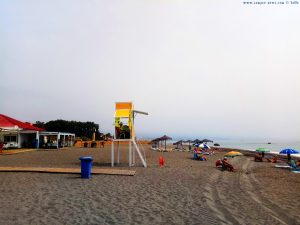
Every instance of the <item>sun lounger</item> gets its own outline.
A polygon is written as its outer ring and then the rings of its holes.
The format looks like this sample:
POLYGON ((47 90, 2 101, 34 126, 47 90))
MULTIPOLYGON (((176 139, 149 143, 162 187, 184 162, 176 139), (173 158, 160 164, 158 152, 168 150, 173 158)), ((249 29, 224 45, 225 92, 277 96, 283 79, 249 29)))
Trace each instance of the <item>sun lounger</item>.
POLYGON ((292 167, 287 164, 275 164, 275 167, 278 168, 290 168, 292 167))

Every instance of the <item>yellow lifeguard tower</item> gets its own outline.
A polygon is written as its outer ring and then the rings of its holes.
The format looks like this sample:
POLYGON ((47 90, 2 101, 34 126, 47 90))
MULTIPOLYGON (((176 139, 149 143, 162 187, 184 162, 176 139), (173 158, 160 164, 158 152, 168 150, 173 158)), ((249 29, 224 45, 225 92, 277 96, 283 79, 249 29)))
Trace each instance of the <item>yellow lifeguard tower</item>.
POLYGON ((131 102, 116 102, 116 107, 114 116, 115 120, 114 127, 115 125, 115 133, 114 137, 112 141, 111 156, 111 166, 113 167, 115 163, 114 160, 114 149, 115 141, 117 144, 117 151, 118 149, 117 162, 119 165, 120 161, 120 142, 129 142, 129 166, 133 166, 135 162, 135 151, 137 152, 142 162, 144 167, 147 167, 146 161, 145 161, 135 140, 134 121, 136 114, 141 114, 148 115, 148 113, 140 111, 134 110, 133 103, 131 102))

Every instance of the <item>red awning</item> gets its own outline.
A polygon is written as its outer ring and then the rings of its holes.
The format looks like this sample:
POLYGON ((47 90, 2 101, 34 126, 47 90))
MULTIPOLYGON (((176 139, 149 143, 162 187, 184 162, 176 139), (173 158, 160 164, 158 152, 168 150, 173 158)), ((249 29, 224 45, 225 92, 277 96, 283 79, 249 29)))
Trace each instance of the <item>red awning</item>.
POLYGON ((1 114, 0 115, 0 127, 3 128, 13 128, 17 126, 17 127, 22 129, 25 130, 43 131, 45 130, 34 126, 31 124, 27 122, 25 122, 25 123, 9 117, 5 115, 1 114))

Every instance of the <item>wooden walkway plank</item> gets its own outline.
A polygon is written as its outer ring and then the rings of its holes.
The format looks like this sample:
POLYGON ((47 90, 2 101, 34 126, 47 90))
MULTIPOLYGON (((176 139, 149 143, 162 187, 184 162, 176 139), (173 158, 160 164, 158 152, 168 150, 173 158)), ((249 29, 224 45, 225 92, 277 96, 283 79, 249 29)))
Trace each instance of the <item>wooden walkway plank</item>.
POLYGON ((36 149, 26 149, 24 150, 4 150, 0 151, 0 155, 12 155, 22 153, 28 152, 37 151, 36 149))
MULTIPOLYGON (((82 173, 80 168, 58 168, 38 167, 0 167, 0 172, 31 172, 50 173, 59 173, 74 174, 78 174, 82 173)), ((111 175, 115 175, 134 176, 136 172, 137 171, 131 170, 126 170, 108 169, 96 168, 92 168, 91 174, 96 174, 111 175)))

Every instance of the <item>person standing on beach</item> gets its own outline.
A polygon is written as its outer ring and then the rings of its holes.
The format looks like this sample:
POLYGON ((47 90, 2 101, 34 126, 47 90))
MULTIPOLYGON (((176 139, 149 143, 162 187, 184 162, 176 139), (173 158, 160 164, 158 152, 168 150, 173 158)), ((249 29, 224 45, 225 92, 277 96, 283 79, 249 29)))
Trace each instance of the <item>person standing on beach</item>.
POLYGON ((114 138, 119 139, 120 135, 120 118, 116 117, 118 118, 115 118, 115 135, 116 137, 114 138))
POLYGON ((289 163, 291 160, 291 155, 289 154, 287 154, 288 159, 289 163))

